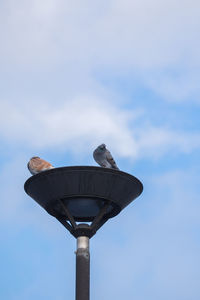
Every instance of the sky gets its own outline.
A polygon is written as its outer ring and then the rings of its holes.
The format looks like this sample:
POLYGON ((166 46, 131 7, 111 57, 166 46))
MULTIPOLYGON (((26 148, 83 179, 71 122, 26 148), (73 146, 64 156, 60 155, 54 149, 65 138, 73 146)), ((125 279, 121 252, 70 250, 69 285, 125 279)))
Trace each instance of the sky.
POLYGON ((23 185, 30 176, 26 163, 33 156, 39 156, 49 161, 56 167, 82 165, 96 166, 91 153, 99 144, 105 143, 115 159, 120 169, 139 178, 145 187, 143 193, 117 216, 106 223, 90 241, 91 257, 91 299, 98 300, 116 299, 159 300, 198 300, 200 296, 199 278, 200 274, 200 240, 199 236, 200 222, 199 184, 200 162, 199 156, 200 148, 200 21, 199 17, 200 5, 197 0, 162 0, 115 0, 99 1, 29 0, 0 0, 0 7, 0 201, 0 256, 1 260, 0 285, 0 299, 5 300, 54 300, 75 299, 75 259, 76 241, 56 219, 49 215, 24 192, 23 185))

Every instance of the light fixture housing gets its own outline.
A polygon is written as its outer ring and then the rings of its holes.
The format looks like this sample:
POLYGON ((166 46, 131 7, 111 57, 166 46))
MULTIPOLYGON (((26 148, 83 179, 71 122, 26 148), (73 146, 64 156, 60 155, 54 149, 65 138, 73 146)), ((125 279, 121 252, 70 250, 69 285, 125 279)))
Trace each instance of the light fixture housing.
POLYGON ((40 173, 29 178, 25 183, 24 187, 27 194, 31 197, 39 204, 50 214, 56 218, 76 237, 85 234, 89 237, 93 236, 100 227, 110 218, 114 217, 123 209, 142 193, 143 189, 142 183, 135 177, 127 173, 118 170, 106 168, 87 166, 70 166, 51 169, 40 173), (84 223, 77 225, 76 222, 91 222, 90 226, 84 223))

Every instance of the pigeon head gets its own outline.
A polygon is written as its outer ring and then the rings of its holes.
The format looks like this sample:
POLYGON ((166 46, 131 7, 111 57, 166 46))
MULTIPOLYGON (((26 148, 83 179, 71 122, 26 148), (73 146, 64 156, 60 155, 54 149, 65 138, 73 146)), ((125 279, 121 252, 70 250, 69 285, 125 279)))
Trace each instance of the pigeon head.
POLYGON ((98 149, 101 151, 105 151, 106 149, 106 145, 104 144, 100 144, 102 145, 98 146, 98 149))

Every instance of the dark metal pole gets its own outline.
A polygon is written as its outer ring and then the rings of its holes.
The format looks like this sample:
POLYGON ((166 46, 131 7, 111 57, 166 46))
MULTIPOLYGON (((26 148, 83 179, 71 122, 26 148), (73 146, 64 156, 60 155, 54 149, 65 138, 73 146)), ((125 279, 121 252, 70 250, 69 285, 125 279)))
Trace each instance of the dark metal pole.
POLYGON ((77 242, 76 261, 76 300, 89 300, 90 296, 90 261, 89 242, 89 238, 85 236, 81 236, 77 238, 77 242))

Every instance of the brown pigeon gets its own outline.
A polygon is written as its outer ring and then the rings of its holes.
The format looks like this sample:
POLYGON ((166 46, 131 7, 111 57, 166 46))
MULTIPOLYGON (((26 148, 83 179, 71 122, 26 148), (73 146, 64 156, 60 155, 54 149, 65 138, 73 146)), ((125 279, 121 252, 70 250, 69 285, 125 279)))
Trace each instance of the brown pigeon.
POLYGON ((28 163, 27 166, 31 174, 34 175, 46 170, 48 170, 54 168, 50 163, 44 160, 39 157, 32 157, 28 163))

